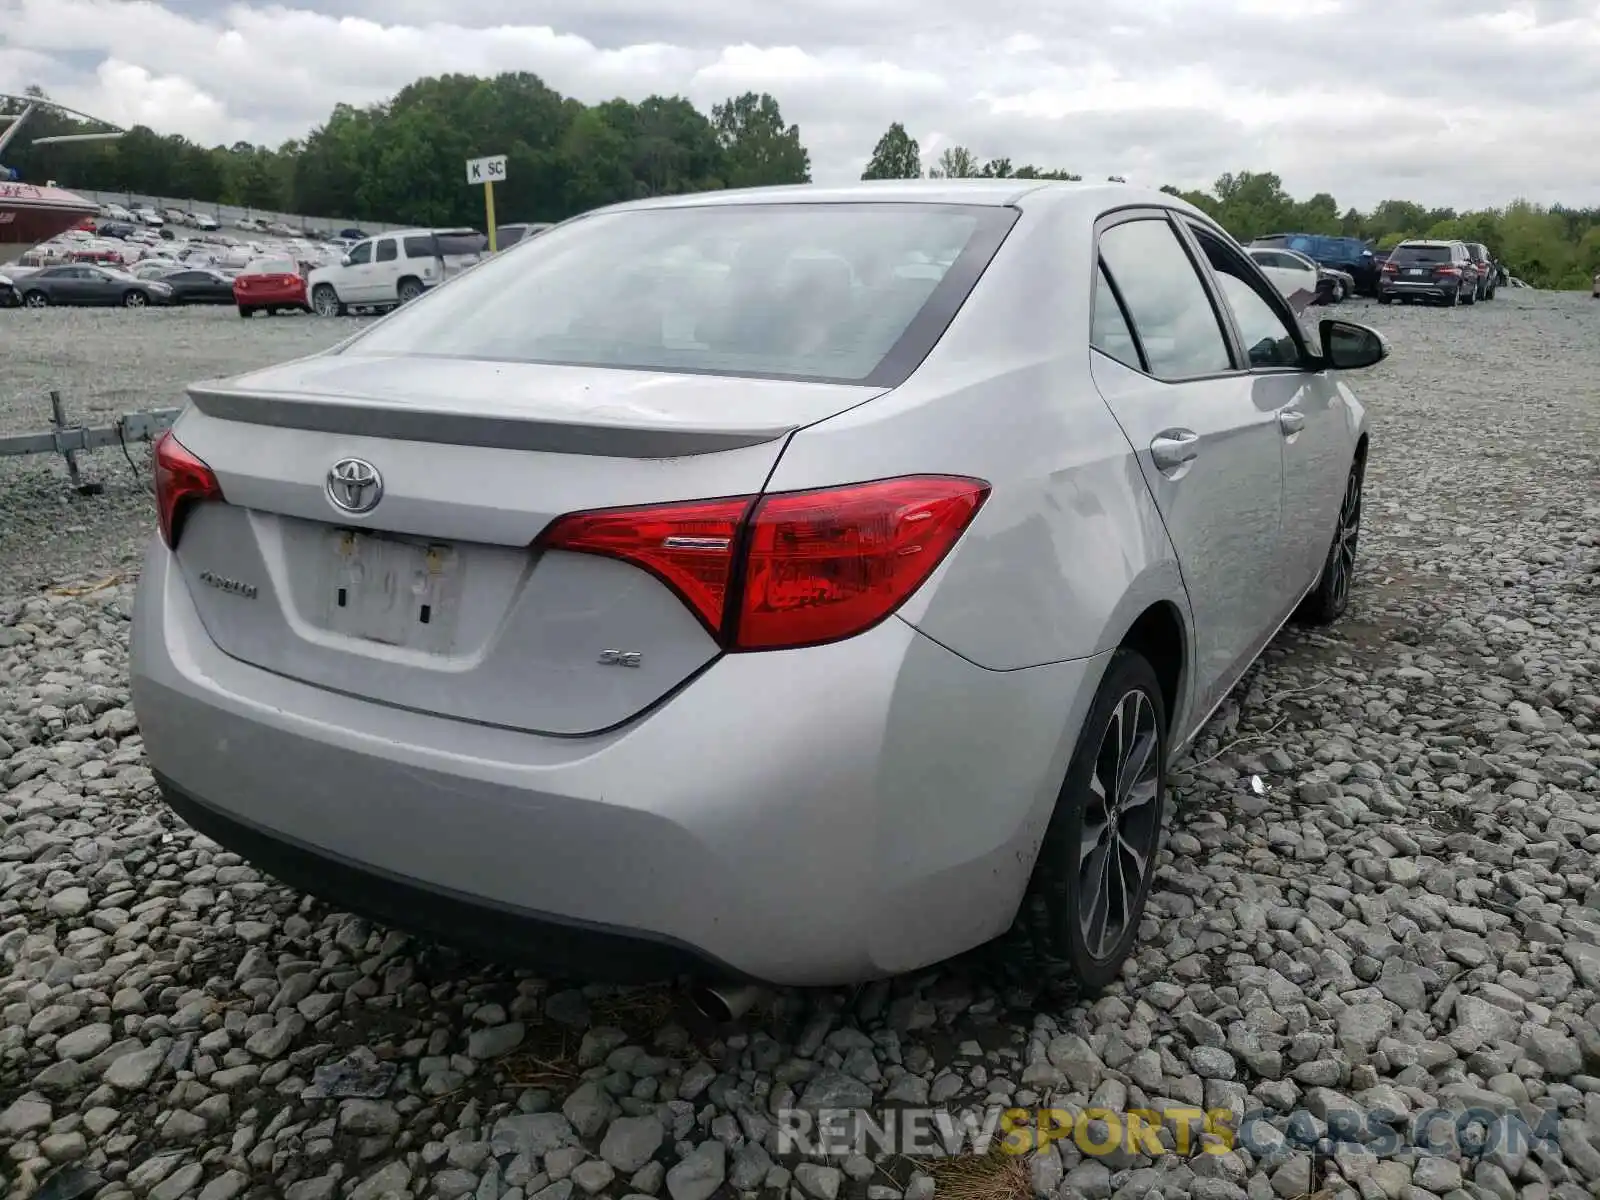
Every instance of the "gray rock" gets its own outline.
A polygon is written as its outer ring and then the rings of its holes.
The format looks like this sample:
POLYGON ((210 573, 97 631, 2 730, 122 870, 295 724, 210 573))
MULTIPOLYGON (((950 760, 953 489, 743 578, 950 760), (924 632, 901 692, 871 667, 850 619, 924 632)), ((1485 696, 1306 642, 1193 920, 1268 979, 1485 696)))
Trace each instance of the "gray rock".
POLYGON ((52 1106, 42 1098, 24 1096, 14 1101, 0 1116, 0 1137, 18 1139, 29 1133, 48 1128, 53 1120, 52 1106))
POLYGON ((806 1194, 817 1200, 837 1200, 843 1179, 842 1173, 838 1168, 807 1162, 801 1162, 795 1166, 793 1173, 795 1180, 806 1194))
POLYGON ((113 1033, 109 1024, 95 1023, 80 1027, 62 1035, 56 1043, 55 1052, 60 1060, 83 1061, 99 1054, 112 1044, 113 1033))
POLYGON ((607 1128, 599 1149, 599 1155, 617 1171, 630 1174, 639 1170, 652 1158, 665 1139, 665 1131, 659 1119, 653 1115, 637 1117, 618 1116, 607 1128))
POLYGON ((468 1056, 475 1060, 482 1061, 495 1059, 509 1053, 521 1045, 525 1038, 525 1028, 521 1021, 471 1031, 468 1038, 468 1056))
POLYGON ((726 1177, 726 1149, 722 1142, 711 1140, 697 1146, 669 1169, 666 1176, 666 1184, 671 1200, 707 1200, 723 1183, 726 1177))

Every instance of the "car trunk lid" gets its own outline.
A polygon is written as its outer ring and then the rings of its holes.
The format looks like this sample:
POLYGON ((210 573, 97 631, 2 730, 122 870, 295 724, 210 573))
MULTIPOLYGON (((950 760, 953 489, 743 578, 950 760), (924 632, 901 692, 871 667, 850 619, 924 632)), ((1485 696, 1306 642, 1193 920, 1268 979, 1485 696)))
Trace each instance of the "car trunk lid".
POLYGON ((196 388, 174 434, 215 473, 227 504, 201 504, 185 521, 175 556, 204 626, 222 651, 267 670, 368 700, 459 719, 560 736, 593 733, 625 722, 673 691, 719 656, 719 643, 675 592, 647 571, 602 556, 531 548, 538 535, 559 515, 593 509, 759 493, 792 430, 861 403, 884 390, 844 385, 438 359, 331 354, 196 388))

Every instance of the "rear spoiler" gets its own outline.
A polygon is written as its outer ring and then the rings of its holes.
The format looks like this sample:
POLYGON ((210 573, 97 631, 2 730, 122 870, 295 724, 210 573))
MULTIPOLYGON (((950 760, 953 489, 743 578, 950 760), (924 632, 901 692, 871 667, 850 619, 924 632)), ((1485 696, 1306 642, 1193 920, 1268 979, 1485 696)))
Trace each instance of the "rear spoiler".
POLYGON ((430 409, 412 405, 400 406, 375 398, 241 390, 199 382, 189 387, 188 395, 196 410, 210 417, 249 424, 348 436, 374 437, 496 449, 647 459, 663 459, 733 450, 776 441, 801 427, 792 422, 709 428, 647 421, 636 411, 610 419, 598 413, 583 420, 563 420, 531 414, 510 416, 463 410, 430 409))

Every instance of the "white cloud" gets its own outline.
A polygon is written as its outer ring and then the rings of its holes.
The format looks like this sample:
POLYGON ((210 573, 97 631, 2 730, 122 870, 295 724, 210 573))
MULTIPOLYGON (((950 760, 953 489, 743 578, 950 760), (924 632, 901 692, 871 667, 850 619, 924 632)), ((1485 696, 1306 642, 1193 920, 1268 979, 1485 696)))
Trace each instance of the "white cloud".
POLYGON ((585 101, 683 93, 703 107, 743 90, 770 90, 802 132, 820 182, 854 178, 888 123, 901 120, 932 156, 963 143, 981 156, 1180 186, 1206 185, 1224 170, 1275 170, 1298 196, 1326 190, 1347 206, 1397 196, 1460 207, 1502 203, 1518 195, 1573 204, 1600 203, 1600 167, 1581 133, 1600 124, 1600 7, 1592 0, 1090 0, 947 0, 804 0, 745 11, 710 0, 366 0, 306 0, 285 4, 192 0, 0 0, 0 92, 38 83, 63 102, 124 125, 137 122, 209 143, 296 138, 324 120, 335 103, 376 103, 422 75, 531 70, 557 90, 585 101))

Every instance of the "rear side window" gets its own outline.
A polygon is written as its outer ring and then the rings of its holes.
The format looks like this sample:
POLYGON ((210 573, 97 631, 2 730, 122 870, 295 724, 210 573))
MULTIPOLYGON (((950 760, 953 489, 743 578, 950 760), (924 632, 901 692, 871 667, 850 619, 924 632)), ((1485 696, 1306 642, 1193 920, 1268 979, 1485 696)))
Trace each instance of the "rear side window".
POLYGON ((481 254, 487 249, 487 238, 483 235, 466 231, 436 234, 434 240, 438 247, 438 254, 445 256, 465 256, 481 254))
POLYGON ((428 236, 406 236, 403 241, 406 258, 428 258, 435 257, 438 251, 433 238, 428 236))
POLYGON ((390 238, 377 242, 376 247, 376 256, 375 261, 382 262, 395 261, 399 255, 395 239, 390 238))
POLYGON ((401 309, 352 342, 342 353, 425 354, 492 360, 762 376, 894 386, 930 351, 1016 217, 1015 210, 959 204, 704 204, 586 216, 542 234, 513 255, 491 258, 417 306, 401 309))
POLYGON ((1172 380, 1232 370, 1231 357, 1217 313, 1191 259, 1168 222, 1160 218, 1134 219, 1106 230, 1100 239, 1101 261, 1120 292, 1148 362, 1149 373, 1159 378, 1172 380))
POLYGON ((1142 371, 1146 369, 1134 338, 1102 266, 1096 273, 1096 288, 1093 300, 1091 332, 1091 346, 1128 367, 1142 371))
POLYGON ((1452 246, 1423 246, 1403 244, 1393 251, 1389 260, 1397 265, 1422 265, 1445 264, 1452 262, 1452 246))

